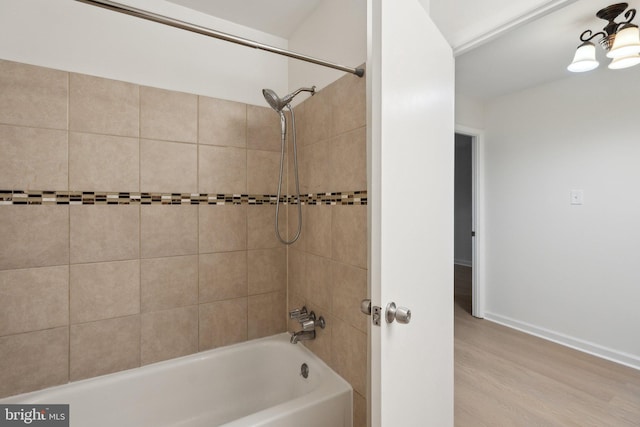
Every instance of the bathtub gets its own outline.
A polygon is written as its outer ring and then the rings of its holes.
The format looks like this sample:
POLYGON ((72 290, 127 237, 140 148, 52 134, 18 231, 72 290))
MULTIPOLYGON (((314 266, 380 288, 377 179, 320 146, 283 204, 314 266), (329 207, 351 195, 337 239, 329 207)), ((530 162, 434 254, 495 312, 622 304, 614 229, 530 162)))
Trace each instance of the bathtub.
POLYGON ((210 427, 214 426, 237 427, 259 426, 264 427, 352 427, 352 390, 350 385, 302 345, 289 344, 289 334, 283 333, 278 335, 199 353, 130 370, 2 399, 0 404, 70 404, 70 426, 77 427, 210 427), (306 379, 301 375, 301 366, 305 362, 310 370, 306 379))

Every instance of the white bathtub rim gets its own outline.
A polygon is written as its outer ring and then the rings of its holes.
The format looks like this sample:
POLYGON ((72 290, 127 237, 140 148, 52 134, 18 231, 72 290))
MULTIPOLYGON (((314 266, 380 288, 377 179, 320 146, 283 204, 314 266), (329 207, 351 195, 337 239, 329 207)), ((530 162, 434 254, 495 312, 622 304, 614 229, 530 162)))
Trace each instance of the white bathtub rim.
MULTIPOLYGON (((0 404, 24 403, 28 404, 50 395, 54 395, 58 392, 64 390, 69 387, 88 388, 92 386, 97 382, 112 383, 119 380, 124 376, 136 377, 164 370, 167 367, 178 367, 211 358, 218 354, 237 351, 247 346, 278 341, 289 343, 290 334, 286 332, 207 350, 200 352, 120 371, 76 381, 72 381, 43 389, 23 393, 0 398, 0 404)), ((345 387, 351 389, 351 385, 332 369, 320 358, 303 345, 294 344, 299 347, 323 369, 333 374, 332 382, 340 388, 345 387)), ((310 394, 314 395, 316 391, 325 391, 331 385, 326 381, 322 381, 318 388, 310 394)), ((47 401, 46 404, 66 404, 66 402, 47 401)), ((306 395, 292 400, 303 399, 306 395)))

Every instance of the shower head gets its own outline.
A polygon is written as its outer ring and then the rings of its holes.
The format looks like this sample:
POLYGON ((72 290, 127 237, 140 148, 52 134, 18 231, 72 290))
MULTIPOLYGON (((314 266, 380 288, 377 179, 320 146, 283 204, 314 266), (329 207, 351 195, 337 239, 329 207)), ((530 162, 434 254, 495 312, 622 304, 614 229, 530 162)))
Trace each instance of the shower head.
POLYGON ((284 104, 281 104, 281 100, 280 99, 274 91, 270 89, 263 89, 262 92, 265 99, 268 103, 276 112, 280 112, 284 106, 284 104))
POLYGON ((280 99, 274 91, 270 89, 263 89, 263 95, 265 99, 268 103, 276 112, 280 113, 284 107, 288 105, 293 99, 296 96, 303 91, 311 92, 313 96, 315 93, 315 85, 310 88, 302 88, 298 89, 290 94, 286 95, 284 98, 280 99))

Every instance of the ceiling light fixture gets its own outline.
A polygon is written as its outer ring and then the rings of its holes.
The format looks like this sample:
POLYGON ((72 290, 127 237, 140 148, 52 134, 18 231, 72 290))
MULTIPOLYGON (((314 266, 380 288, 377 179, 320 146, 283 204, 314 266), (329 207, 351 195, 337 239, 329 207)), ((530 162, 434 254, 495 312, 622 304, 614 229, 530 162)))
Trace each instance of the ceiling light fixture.
POLYGON ((607 52, 606 57, 613 59, 607 68, 612 69, 621 69, 640 64, 640 32, 638 26, 631 23, 636 14, 636 9, 630 9, 626 11, 628 3, 617 3, 602 9, 596 13, 597 17, 609 22, 600 32, 594 33, 590 30, 586 30, 580 35, 580 39, 583 43, 577 48, 573 61, 567 68, 570 72, 583 72, 592 70, 598 67, 599 63, 596 58, 595 44, 590 41, 597 37, 602 37, 597 41, 607 52), (615 22, 616 18, 624 12, 625 22, 615 22))

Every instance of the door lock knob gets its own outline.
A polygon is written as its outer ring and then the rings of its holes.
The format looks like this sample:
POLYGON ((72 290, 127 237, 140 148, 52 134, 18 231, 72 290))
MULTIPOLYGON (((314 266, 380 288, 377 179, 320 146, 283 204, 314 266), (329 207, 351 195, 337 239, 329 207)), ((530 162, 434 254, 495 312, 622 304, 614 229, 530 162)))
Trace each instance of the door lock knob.
POLYGON ((387 305, 386 310, 386 319, 387 323, 393 323, 394 320, 401 324, 408 324, 411 319, 411 310, 405 307, 396 307, 396 303, 392 302, 387 305))
POLYGON ((403 324, 407 324, 410 322, 411 318, 411 310, 405 307, 398 307, 396 313, 396 318, 397 322, 403 324))
POLYGON ((371 315, 371 300, 369 299, 364 299, 361 301, 360 308, 361 312, 366 315, 371 315))

